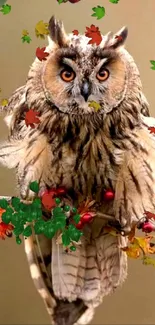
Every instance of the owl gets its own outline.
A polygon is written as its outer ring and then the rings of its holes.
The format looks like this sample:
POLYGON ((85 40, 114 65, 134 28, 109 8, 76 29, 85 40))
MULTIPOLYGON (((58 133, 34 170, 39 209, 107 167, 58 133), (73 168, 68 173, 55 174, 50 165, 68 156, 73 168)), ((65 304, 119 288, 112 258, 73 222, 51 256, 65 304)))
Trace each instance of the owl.
POLYGON ((127 235, 130 231, 132 226, 138 223, 143 217, 145 211, 155 212, 155 139, 148 129, 150 121, 148 103, 143 93, 141 81, 138 69, 132 57, 124 47, 128 32, 125 26, 116 34, 110 33, 103 36, 100 45, 89 44, 90 39, 84 35, 75 35, 66 33, 62 22, 52 17, 49 22, 49 43, 46 50, 49 54, 46 60, 40 61, 37 57, 30 69, 25 84, 16 90, 11 97, 5 110, 6 114, 5 120, 9 130, 8 140, 0 145, 0 163, 9 168, 15 168, 17 177, 17 184, 20 196, 24 200, 32 200, 34 194, 29 188, 29 182, 38 181, 41 190, 63 186, 68 190, 66 200, 77 206, 91 197, 96 202, 97 214, 91 223, 84 227, 80 243, 75 252, 65 252, 61 243, 57 243, 55 236, 51 241, 42 235, 33 235, 25 240, 25 250, 28 260, 31 274, 35 285, 45 304, 51 320, 52 324, 59 325, 87 324, 91 321, 96 307, 102 303, 103 297, 115 291, 125 280, 127 276, 127 259, 126 254, 121 248, 127 245, 127 235), (39 113, 40 123, 34 128, 25 125, 25 114, 29 109, 33 109, 39 113), (106 216, 111 216, 113 222, 117 224, 121 231, 120 236, 115 236, 105 231, 108 222, 106 216), (115 193, 114 200, 108 202, 103 199, 103 194, 106 189, 111 189, 115 193), (98 103, 100 108, 96 110, 92 102, 98 103))

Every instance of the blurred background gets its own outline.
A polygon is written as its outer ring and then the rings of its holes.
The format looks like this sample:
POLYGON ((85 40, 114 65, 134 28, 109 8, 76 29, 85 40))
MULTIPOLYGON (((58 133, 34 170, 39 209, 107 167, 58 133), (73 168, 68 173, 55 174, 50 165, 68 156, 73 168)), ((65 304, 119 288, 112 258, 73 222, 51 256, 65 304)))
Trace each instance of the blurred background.
MULTIPOLYGON (((133 1, 121 0, 116 4, 109 3, 109 0, 82 0, 76 4, 67 3, 59 5, 56 0, 46 0, 42 1, 34 0, 8 0, 8 4, 12 6, 12 11, 7 15, 3 15, 0 11, 0 89, 1 87, 0 100, 8 98, 14 90, 25 82, 29 68, 35 57, 35 51, 38 46, 42 47, 47 44, 47 41, 36 37, 35 32, 35 25, 41 20, 47 23, 53 14, 58 18, 63 20, 67 33, 77 28, 81 34, 85 32, 85 27, 94 24, 99 27, 103 34, 109 31, 117 32, 124 25, 128 26, 129 34, 126 46, 128 50, 133 56, 139 68, 145 94, 150 104, 150 113, 155 117, 155 85, 155 71, 150 69, 150 60, 155 60, 155 0, 139 0, 133 1), (92 10, 97 4, 105 7, 106 13, 104 19, 98 20, 91 16, 92 10), (32 40, 30 44, 21 42, 23 28, 28 31, 32 40)), ((44 307, 43 301, 37 293, 30 276, 23 245, 18 246, 13 239, 8 238, 4 241, 0 240, 0 324, 50 324, 49 318, 44 307)), ((155 311, 154 302, 155 280, 155 268, 152 266, 143 266, 140 260, 129 260, 129 265, 128 278, 121 289, 118 289, 114 295, 104 298, 103 304, 97 309, 92 324, 155 324, 155 311)), ((0 195, 16 195, 16 190, 15 176, 13 171, 0 166, 0 195)), ((7 129, 1 116, 0 121, 0 140, 7 138, 7 129)))

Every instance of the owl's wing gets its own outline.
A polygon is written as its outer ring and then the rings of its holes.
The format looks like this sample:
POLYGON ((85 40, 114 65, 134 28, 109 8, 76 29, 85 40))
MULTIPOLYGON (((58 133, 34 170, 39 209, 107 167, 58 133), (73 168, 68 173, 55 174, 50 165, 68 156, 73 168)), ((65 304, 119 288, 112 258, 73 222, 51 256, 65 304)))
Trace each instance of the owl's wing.
MULTIPOLYGON (((155 140, 154 135, 150 134, 146 128, 142 128, 132 134, 132 143, 128 144, 129 149, 125 152, 120 169, 118 176, 116 185, 115 194, 114 210, 116 214, 116 218, 121 224, 124 229, 130 229, 132 222, 137 223, 140 219, 144 217, 145 211, 155 212, 155 140)), ((145 117, 145 123, 147 123, 147 126, 152 126, 152 124, 155 120, 149 117, 145 117)))

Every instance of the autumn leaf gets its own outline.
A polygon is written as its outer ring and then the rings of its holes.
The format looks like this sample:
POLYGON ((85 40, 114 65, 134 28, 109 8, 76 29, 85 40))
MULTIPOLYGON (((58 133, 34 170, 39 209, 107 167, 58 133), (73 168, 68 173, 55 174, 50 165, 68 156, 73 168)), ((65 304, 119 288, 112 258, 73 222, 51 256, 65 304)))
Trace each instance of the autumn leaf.
POLYGON ((118 35, 115 35, 115 39, 118 39, 118 41, 122 41, 123 40, 122 36, 118 35))
POLYGON ((123 250, 125 253, 126 251, 127 256, 133 258, 137 259, 140 255, 139 249, 137 247, 133 246, 134 247, 130 246, 131 247, 124 247, 120 249, 123 250))
POLYGON ((150 132, 151 133, 155 133, 155 127, 148 127, 148 129, 150 132))
POLYGON ((96 110, 94 111, 98 111, 101 107, 102 106, 98 103, 94 101, 89 102, 89 105, 87 106, 92 107, 96 110))
POLYGON ((8 105, 8 100, 6 99, 2 99, 1 104, 2 107, 4 107, 8 105))
POLYGON ((148 211, 145 211, 145 214, 148 219, 155 219, 155 214, 148 211))
POLYGON ((47 210, 51 210, 52 208, 56 206, 55 200, 51 194, 46 192, 42 195, 41 200, 43 205, 47 210))
POLYGON ((144 256, 143 259, 143 264, 147 265, 151 265, 155 266, 155 259, 152 259, 152 258, 148 256, 144 256))
POLYGON ((31 128, 35 128, 34 122, 36 124, 38 124, 40 123, 40 119, 37 117, 39 114, 40 113, 35 111, 31 109, 30 110, 26 112, 25 119, 25 121, 27 128, 30 124, 31 128))
POLYGON ((77 35, 75 36, 79 35, 79 34, 78 30, 74 30, 72 31, 73 35, 77 35))
POLYGON ((116 4, 120 1, 118 0, 109 0, 111 3, 116 4))
POLYGON ((150 62, 152 65, 151 69, 154 70, 155 70, 155 61, 154 60, 150 60, 150 62))
POLYGON ((7 4, 3 4, 5 5, 2 5, 2 9, 0 11, 1 13, 2 11, 3 15, 9 14, 11 10, 11 5, 7 4))
POLYGON ((22 36, 22 38, 21 38, 23 43, 26 42, 26 43, 30 43, 31 41, 31 39, 29 35, 24 35, 26 36, 22 36))
POLYGON ((91 40, 87 43, 90 44, 94 44, 99 45, 101 43, 102 39, 102 38, 99 28, 92 24, 90 27, 86 27, 86 29, 85 36, 89 38, 91 38, 91 40))
POLYGON ((43 39, 45 39, 45 35, 48 35, 49 33, 48 27, 48 23, 44 23, 42 19, 41 21, 38 22, 35 27, 35 33, 37 37, 39 37, 43 39))
POLYGON ((4 240, 6 236, 9 236, 14 228, 13 226, 9 224, 5 224, 4 222, 0 222, 0 238, 4 240))
POLYGON ((95 17, 97 17, 97 21, 98 20, 104 17, 105 15, 105 9, 102 5, 102 7, 98 5, 98 6, 91 9, 95 12, 90 16, 95 17))
POLYGON ((38 47, 36 50, 36 57, 41 61, 46 60, 46 59, 49 54, 50 53, 45 52, 46 47, 40 48, 38 47))

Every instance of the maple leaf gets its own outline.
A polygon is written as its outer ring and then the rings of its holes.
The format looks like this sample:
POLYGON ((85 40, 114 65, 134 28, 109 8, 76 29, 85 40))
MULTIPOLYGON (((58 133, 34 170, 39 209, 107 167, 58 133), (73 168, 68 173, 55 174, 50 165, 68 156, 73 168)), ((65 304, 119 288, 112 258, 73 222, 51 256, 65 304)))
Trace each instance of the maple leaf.
POLYGON ((118 0, 109 0, 111 3, 116 4, 120 1, 118 0))
POLYGON ((2 9, 0 10, 3 14, 4 15, 8 14, 9 12, 10 14, 11 9, 11 5, 5 4, 3 6, 2 4, 2 9))
POLYGON ((44 23, 42 19, 41 21, 38 22, 35 27, 35 33, 37 37, 39 37, 43 39, 45 39, 45 35, 48 35, 49 33, 48 27, 48 23, 44 23))
POLYGON ((97 46, 98 45, 101 43, 102 39, 102 38, 99 28, 92 24, 90 27, 86 27, 86 29, 85 36, 92 39, 87 43, 90 44, 95 44, 95 42, 97 46))
POLYGON ((151 218, 155 219, 155 214, 148 211, 145 211, 145 214, 148 219, 152 219, 151 218))
POLYGON ((138 248, 134 246, 133 247, 129 246, 131 247, 124 247, 120 249, 123 250, 125 253, 126 251, 127 256, 133 258, 137 259, 140 255, 139 248, 138 248))
POLYGON ((21 37, 23 44, 25 42, 30 43, 31 41, 31 39, 29 35, 24 35, 23 37, 22 35, 22 39, 21 37))
POLYGON ((36 50, 36 54, 37 58, 41 61, 46 60, 46 57, 50 54, 46 52, 45 51, 46 47, 40 48, 38 47, 36 50))
POLYGON ((151 265, 155 266, 155 260, 148 256, 144 256, 143 259, 143 264, 147 265, 151 265))
MULTIPOLYGON (((64 3, 64 0, 57 0, 57 1, 59 4, 64 3)), ((68 1, 69 0, 67 0, 67 1, 68 1)))
POLYGON ((8 105, 8 100, 6 99, 2 99, 1 103, 1 107, 2 106, 4 107, 8 105))
POLYGON ((98 5, 98 6, 91 9, 95 12, 90 16, 95 17, 97 17, 97 21, 98 20, 104 17, 105 15, 105 9, 102 5, 102 7, 98 5))
POLYGON ((56 206, 56 204, 55 200, 51 194, 46 192, 42 195, 41 200, 43 205, 47 210, 51 210, 52 208, 56 206))
POLYGON ((40 113, 35 111, 31 109, 30 110, 26 112, 25 119, 25 123, 28 128, 29 124, 31 127, 31 128, 35 128, 34 122, 36 124, 38 124, 40 123, 40 119, 37 117, 39 114, 40 113))
POLYGON ((155 70, 155 61, 154 60, 150 60, 150 62, 152 65, 151 69, 154 70, 155 70))
POLYGON ((27 30, 23 30, 22 33, 23 36, 25 36, 29 35, 29 32, 27 30))
POLYGON ((122 36, 118 35, 115 35, 115 39, 118 39, 118 41, 122 41, 123 37, 122 39, 122 36))
POLYGON ((97 111, 101 108, 101 105, 98 103, 94 101, 89 102, 89 105, 87 106, 92 107, 97 111))
POLYGON ((79 31, 78 30, 74 30, 72 31, 73 35, 77 35, 75 36, 79 35, 79 31))
POLYGON ((148 129, 150 132, 151 133, 155 133, 155 127, 148 127, 148 129))
POLYGON ((6 236, 9 236, 14 228, 13 226, 9 224, 5 224, 4 222, 0 222, 0 238, 4 240, 6 236))

